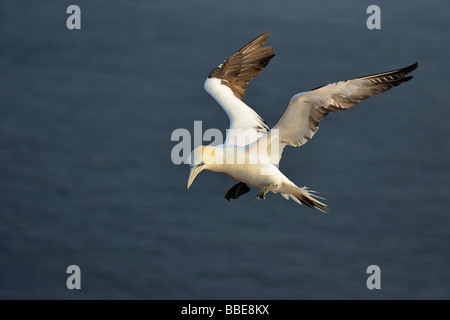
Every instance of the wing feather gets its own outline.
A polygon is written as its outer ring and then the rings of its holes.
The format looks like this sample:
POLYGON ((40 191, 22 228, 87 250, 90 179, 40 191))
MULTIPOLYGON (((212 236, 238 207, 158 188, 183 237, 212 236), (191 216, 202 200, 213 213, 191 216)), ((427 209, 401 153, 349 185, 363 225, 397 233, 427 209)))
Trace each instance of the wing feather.
POLYGON ((270 34, 267 30, 265 32, 253 40, 227 59, 209 74, 208 78, 216 78, 221 79, 221 83, 229 87, 237 98, 242 99, 245 95, 245 91, 248 87, 250 81, 255 77, 261 73, 275 55, 273 46, 262 47, 270 34))
POLYGON ((418 67, 417 61, 416 63, 404 68, 387 72, 362 77, 351 80, 337 82, 293 96, 287 109, 277 124, 273 129, 277 129, 280 143, 296 147, 304 144, 314 136, 318 129, 320 121, 324 119, 330 112, 335 112, 345 110, 368 98, 382 93, 392 88, 410 80, 413 76, 405 76, 418 67))
POLYGON ((225 143, 240 145, 246 145, 256 140, 269 131, 267 124, 257 113, 243 102, 242 99, 245 95, 245 91, 248 87, 250 81, 255 77, 260 74, 269 63, 274 54, 274 50, 272 46, 262 47, 269 36, 269 32, 267 30, 227 59, 210 73, 204 85, 206 91, 220 104, 227 114, 230 119, 230 129, 228 131, 225 143))

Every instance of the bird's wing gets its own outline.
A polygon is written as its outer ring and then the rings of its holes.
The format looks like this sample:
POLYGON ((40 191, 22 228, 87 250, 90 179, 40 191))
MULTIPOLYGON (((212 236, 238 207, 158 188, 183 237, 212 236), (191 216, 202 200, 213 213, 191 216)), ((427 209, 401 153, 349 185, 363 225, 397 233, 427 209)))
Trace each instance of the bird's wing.
POLYGON ((277 139, 280 147, 278 154, 272 155, 272 160, 275 164, 281 157, 282 149, 287 145, 297 147, 302 145, 312 138, 319 127, 319 123, 328 113, 345 110, 370 97, 376 95, 383 93, 391 88, 411 79, 413 76, 405 76, 418 67, 418 62, 405 68, 378 74, 361 77, 352 80, 342 81, 330 84, 305 92, 293 96, 287 109, 277 124, 272 128, 271 133, 273 132, 271 142, 277 139))
POLYGON ((272 46, 262 47, 269 36, 269 32, 266 31, 241 49, 226 60, 211 72, 205 82, 204 86, 206 91, 220 104, 227 114, 230 119, 230 129, 227 134, 226 143, 238 145, 245 145, 255 141, 264 134, 269 131, 267 124, 256 112, 245 104, 242 100, 248 87, 250 81, 264 70, 274 55, 274 50, 272 46))

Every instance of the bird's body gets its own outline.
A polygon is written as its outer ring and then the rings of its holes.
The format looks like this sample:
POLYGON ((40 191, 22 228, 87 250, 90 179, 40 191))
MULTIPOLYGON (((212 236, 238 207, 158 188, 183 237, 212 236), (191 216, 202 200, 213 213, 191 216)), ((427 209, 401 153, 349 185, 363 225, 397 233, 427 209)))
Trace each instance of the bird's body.
POLYGON ((276 125, 270 130, 264 120, 252 109, 242 101, 248 83, 266 67, 274 55, 273 47, 262 47, 270 34, 266 31, 226 60, 211 72, 205 82, 205 89, 222 107, 230 118, 230 126, 224 144, 217 146, 200 146, 191 153, 191 171, 188 182, 188 189, 199 172, 205 169, 215 172, 221 172, 233 178, 239 182, 230 189, 225 196, 226 200, 236 199, 250 190, 246 184, 262 189, 255 198, 264 199, 268 192, 279 193, 285 198, 314 207, 325 212, 327 207, 314 192, 305 187, 299 188, 279 170, 279 163, 285 145, 300 146, 310 140, 318 129, 318 124, 328 113, 344 110, 371 96, 379 94, 412 78, 406 75, 417 67, 417 63, 402 69, 334 83, 294 95, 284 114, 276 125))
POLYGON ((284 182, 290 182, 275 165, 271 163, 269 158, 265 155, 258 155, 258 150, 252 150, 258 146, 253 144, 248 147, 244 147, 229 145, 221 145, 213 147, 217 156, 216 159, 220 157, 224 161, 212 161, 208 169, 214 172, 221 172, 239 181, 256 187, 261 188, 270 184, 276 184, 280 185, 284 182))

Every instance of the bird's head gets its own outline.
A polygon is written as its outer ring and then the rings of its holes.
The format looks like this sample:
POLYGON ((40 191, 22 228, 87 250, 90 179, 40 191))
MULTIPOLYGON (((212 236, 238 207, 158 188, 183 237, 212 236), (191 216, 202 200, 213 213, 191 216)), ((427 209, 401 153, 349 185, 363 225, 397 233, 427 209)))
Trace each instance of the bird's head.
POLYGON ((188 159, 190 164, 190 172, 187 185, 188 190, 196 177, 202 170, 207 169, 214 165, 215 161, 215 148, 210 146, 200 146, 193 150, 190 155, 188 159))

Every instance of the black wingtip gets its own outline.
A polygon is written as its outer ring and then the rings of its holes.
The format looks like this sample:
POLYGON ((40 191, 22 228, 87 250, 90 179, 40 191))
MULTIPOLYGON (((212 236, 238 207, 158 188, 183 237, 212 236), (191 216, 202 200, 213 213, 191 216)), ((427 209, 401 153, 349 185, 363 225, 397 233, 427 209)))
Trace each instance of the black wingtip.
POLYGON ((404 77, 402 80, 402 82, 406 82, 412 79, 414 77, 412 76, 406 76, 408 77, 404 77))
POLYGON ((373 79, 381 77, 392 76, 396 78, 391 80, 399 80, 399 84, 405 82, 406 75, 410 73, 418 67, 419 63, 418 61, 413 64, 406 67, 381 73, 374 74, 363 76, 356 79, 373 79))
POLYGON ((415 63, 400 70, 403 70, 408 73, 412 72, 414 70, 418 67, 419 63, 419 61, 416 61, 415 63))

